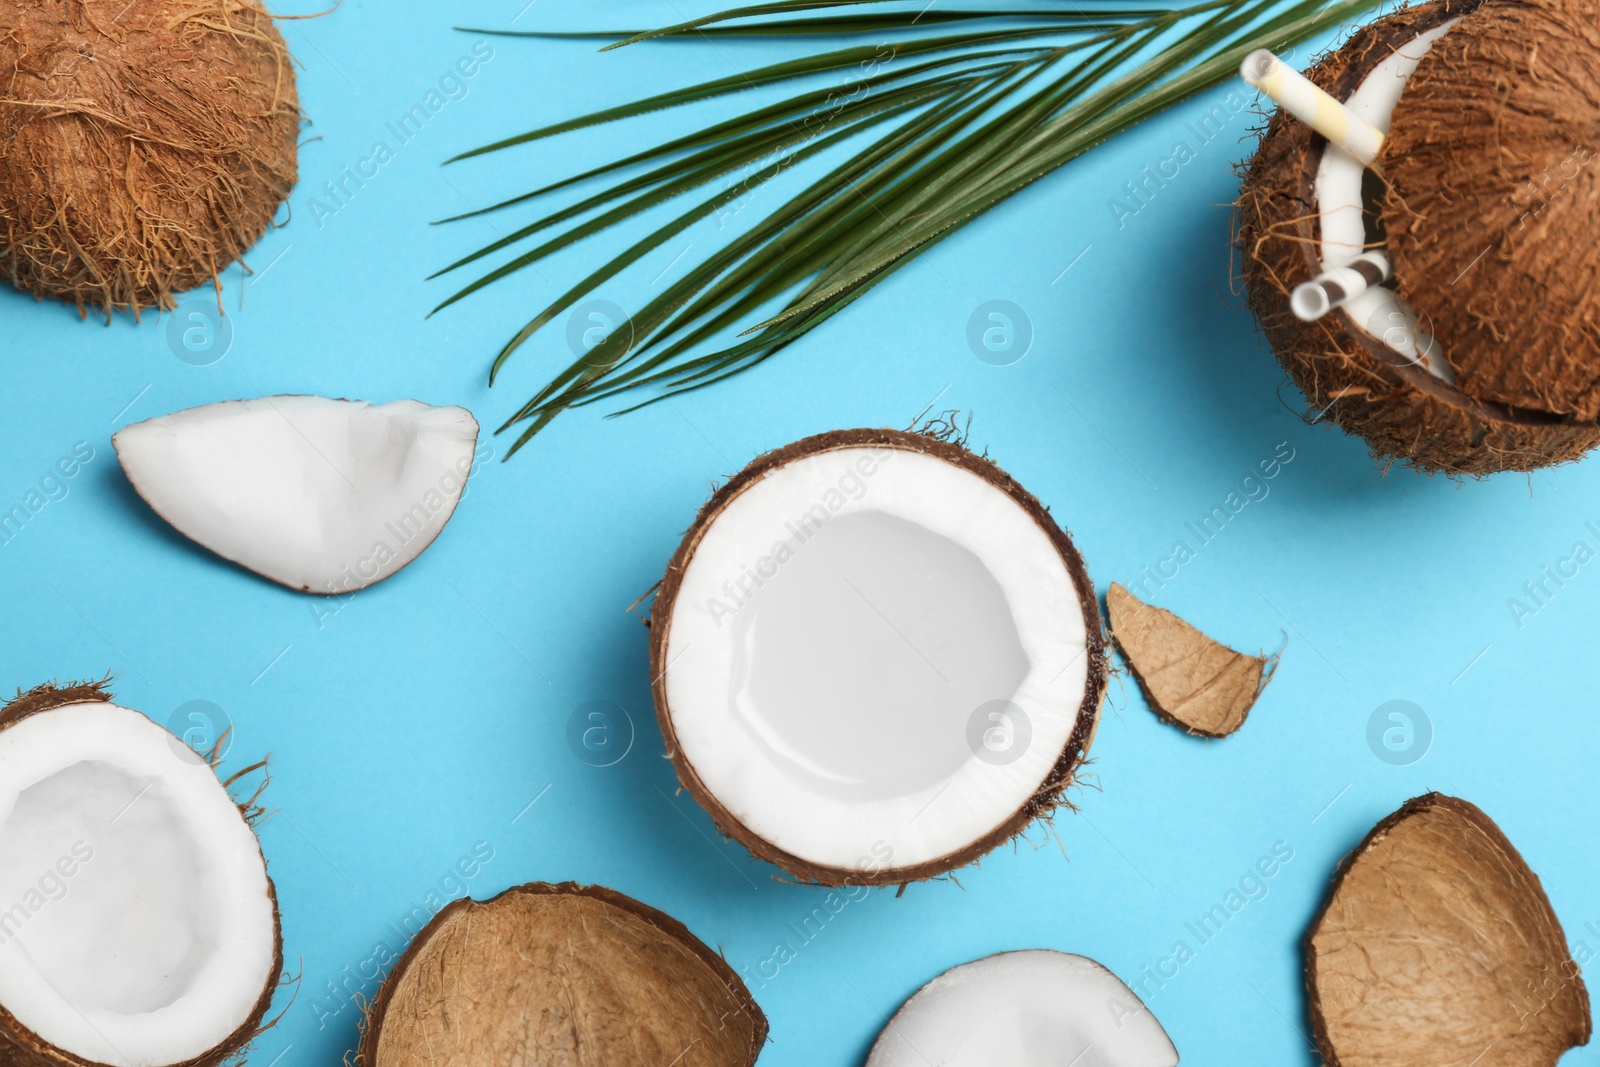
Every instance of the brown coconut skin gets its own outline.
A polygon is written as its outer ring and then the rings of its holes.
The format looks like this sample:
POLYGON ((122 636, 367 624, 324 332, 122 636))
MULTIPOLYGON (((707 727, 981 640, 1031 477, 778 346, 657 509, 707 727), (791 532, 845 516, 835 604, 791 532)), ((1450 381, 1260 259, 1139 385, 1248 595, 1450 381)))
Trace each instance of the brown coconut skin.
POLYGON ((1393 132, 1384 149, 1384 171, 1390 186, 1383 213, 1400 289, 1438 338, 1466 393, 1510 407, 1542 411, 1593 424, 1600 416, 1600 255, 1596 251, 1600 187, 1600 0, 1488 0, 1439 41, 1420 62, 1393 114, 1393 132), (1453 284, 1418 286, 1417 279, 1456 280, 1453 284))
POLYGON ((1329 896, 1305 938, 1309 1012, 1318 1048, 1329 1067, 1553 1067, 1566 1049, 1587 1043, 1591 1033, 1589 997, 1578 964, 1570 958, 1562 928, 1536 876, 1489 816, 1467 801, 1433 792, 1413 799, 1379 823, 1337 869, 1329 896))
POLYGON ((487 901, 456 900, 439 912, 417 936, 394 966, 368 1011, 357 1067, 405 1067, 424 1062, 444 1067, 511 1064, 543 1067, 752 1067, 768 1035, 768 1022, 730 965, 675 919, 611 889, 567 883, 518 885, 487 901))
POLYGON ((651 610, 651 646, 652 695, 662 733, 681 784, 711 816, 720 832, 739 841, 753 854, 801 880, 822 885, 903 885, 944 875, 974 862, 1067 802, 1062 798, 1082 764, 1094 734, 1107 682, 1106 653, 1097 597, 1084 563, 1067 533, 1052 519, 1047 508, 995 464, 956 444, 923 433, 886 429, 851 429, 809 437, 760 456, 716 491, 703 507, 669 563, 651 610), (798 459, 828 451, 864 447, 885 447, 932 456, 978 475, 1011 497, 1035 522, 1055 546, 1076 587, 1086 633, 1088 668, 1086 691, 1073 732, 1047 776, 1028 800, 990 833, 955 852, 919 865, 864 870, 827 867, 795 856, 741 824, 712 794, 678 744, 666 687, 667 650, 673 610, 686 569, 709 525, 744 491, 771 472, 798 459))
POLYGON ((259 239, 295 184, 299 110, 288 50, 270 15, 248 0, 6 0, 0 7, 0 276, 24 292, 71 302, 84 314, 174 307, 174 294, 211 281, 259 239))
MULTIPOLYGON (((1272 117, 1246 171, 1236 211, 1248 303, 1275 354, 1313 406, 1346 431, 1366 440, 1379 463, 1401 462, 1424 472, 1479 476, 1509 470, 1528 471, 1579 458, 1600 443, 1600 425, 1555 413, 1508 406, 1440 382, 1426 371, 1408 363, 1359 329, 1344 310, 1336 309, 1312 324, 1299 321, 1288 308, 1292 287, 1320 273, 1320 226, 1313 185, 1326 140, 1280 110, 1272 117)), ((1349 95, 1377 62, 1420 33, 1478 8, 1478 0, 1442 0, 1405 8, 1359 29, 1344 47, 1323 57, 1305 75, 1338 99, 1349 95)), ((1405 291, 1428 325, 1432 292, 1405 291)), ((1397 108, 1394 136, 1404 137, 1401 112, 1397 108)), ((1445 355, 1454 359, 1449 339, 1442 339, 1445 355)), ((1446 42, 1463 29, 1464 23, 1445 36, 1446 42)), ((1384 167, 1394 158, 1386 145, 1384 167)))
MULTIPOLYGON (((199 1057, 173 1063, 167 1067, 213 1067, 235 1059, 270 1025, 263 1021, 278 987, 283 968, 281 921, 275 887, 269 874, 267 884, 274 920, 273 940, 274 944, 273 980, 267 983, 251 1013, 243 1023, 221 1043, 199 1057)), ((0 1004, 0 1063, 8 1067, 109 1067, 99 1061, 87 1060, 52 1046, 19 1022, 4 1006, 0 1004)), ((110 702, 113 698, 108 689, 109 678, 96 682, 77 682, 62 686, 46 684, 19 694, 0 709, 0 730, 10 728, 28 717, 72 704, 88 702, 110 702)), ((241 817, 249 821, 248 813, 241 807, 241 817)))

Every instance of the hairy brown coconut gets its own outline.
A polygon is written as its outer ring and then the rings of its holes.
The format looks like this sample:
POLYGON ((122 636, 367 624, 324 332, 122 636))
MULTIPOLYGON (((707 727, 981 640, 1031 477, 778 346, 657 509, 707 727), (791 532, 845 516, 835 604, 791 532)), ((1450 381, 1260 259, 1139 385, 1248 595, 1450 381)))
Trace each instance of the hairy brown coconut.
POLYGON ((72 302, 84 313, 173 307, 174 294, 211 280, 259 239, 296 182, 296 145, 300 119, 290 56, 270 14, 251 0, 7 0, 0 18, 0 274, 22 291, 72 302))
POLYGON ((1094 587, 1073 542, 1040 501, 989 460, 942 436, 888 429, 854 429, 813 436, 760 456, 720 488, 703 507, 669 564, 651 612, 653 696, 659 722, 680 781, 727 836, 799 879, 851 889, 828 897, 842 902, 866 886, 899 885, 939 876, 974 862, 1062 805, 1092 739, 1106 685, 1105 650, 1094 587))
POLYGON ((1566 1049, 1587 1043, 1591 1032, 1589 999, 1578 964, 1569 955, 1562 928, 1535 874, 1490 818, 1470 802, 1435 793, 1415 798, 1381 822, 1338 867, 1329 898, 1306 938, 1309 1009, 1318 1046, 1329 1067, 1433 1067, 1444 1064, 1479 1067, 1553 1067, 1566 1049))
POLYGON ((1316 322, 1300 322, 1289 311, 1288 293, 1320 271, 1321 222, 1315 189, 1325 139, 1280 110, 1272 117, 1245 177, 1238 209, 1248 300, 1279 359, 1317 410, 1368 442, 1380 461, 1400 460, 1422 470, 1474 475, 1532 469, 1577 458, 1600 443, 1600 258, 1595 252, 1594 220, 1600 212, 1600 173, 1592 146, 1600 112, 1600 1, 1588 0, 1439 0, 1400 10, 1359 30, 1344 47, 1323 57, 1306 75, 1337 98, 1346 99, 1379 62, 1420 34, 1460 17, 1423 57, 1396 105, 1368 203, 1368 241, 1392 255, 1396 288, 1437 342, 1454 376, 1454 385, 1403 359, 1337 309, 1316 322))
POLYGON ((357 1062, 366 1067, 476 1067, 493 1064, 551 1067, 751 1067, 767 1037, 768 1023, 742 982, 726 962, 673 918, 605 887, 532 883, 507 890, 489 901, 458 900, 437 913, 395 965, 370 1008, 357 1062))

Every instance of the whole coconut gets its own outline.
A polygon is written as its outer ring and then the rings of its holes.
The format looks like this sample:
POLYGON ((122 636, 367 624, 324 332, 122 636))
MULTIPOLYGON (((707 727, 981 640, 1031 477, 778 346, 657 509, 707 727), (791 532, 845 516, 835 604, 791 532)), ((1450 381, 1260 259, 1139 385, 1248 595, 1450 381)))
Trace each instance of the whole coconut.
POLYGON ((174 307, 173 294, 209 281, 259 239, 295 183, 299 111, 288 50, 269 13, 248 0, 0 0, 0 274, 22 291, 74 302, 82 313, 174 307))
POLYGON ((1600 115, 1600 0, 1441 0, 1399 10, 1363 28, 1306 74, 1335 97, 1345 99, 1380 61, 1423 32, 1461 18, 1423 57, 1393 113, 1369 205, 1368 242, 1387 248, 1395 264, 1395 286, 1437 342, 1456 379, 1453 385, 1398 356, 1339 309, 1310 324, 1289 313, 1288 292, 1320 272, 1320 223, 1314 183, 1326 140, 1280 110, 1271 120, 1246 174, 1238 205, 1248 300, 1275 352, 1310 401, 1346 430, 1366 439, 1379 459, 1457 475, 1529 470, 1577 458, 1600 443, 1600 257, 1596 250, 1595 218, 1600 217, 1600 168, 1593 167, 1600 115))

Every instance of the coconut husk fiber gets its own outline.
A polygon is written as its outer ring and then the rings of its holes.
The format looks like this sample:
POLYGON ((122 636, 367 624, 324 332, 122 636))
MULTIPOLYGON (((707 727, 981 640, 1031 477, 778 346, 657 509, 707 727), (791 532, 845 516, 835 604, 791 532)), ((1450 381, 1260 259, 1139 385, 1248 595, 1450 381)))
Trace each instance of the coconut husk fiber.
POLYGON ((602 886, 532 883, 513 888, 487 902, 460 899, 437 913, 396 964, 371 1007, 357 1062, 367 1067, 667 1067, 752 1067, 767 1035, 767 1022, 744 985, 728 964, 673 918, 602 886))
POLYGON ((1389 189, 1383 213, 1400 289, 1440 342, 1464 392, 1488 401, 1593 422, 1600 417, 1600 259, 1596 221, 1600 215, 1600 0, 1487 0, 1425 55, 1396 107, 1383 157, 1389 189))
POLYGON ((296 146, 300 117, 290 56, 270 14, 249 0, 8 0, 0 10, 0 276, 24 292, 74 303, 82 314, 174 307, 174 294, 210 281, 260 238, 296 182, 296 146))
MULTIPOLYGON (((1369 239, 1381 240, 1384 221, 1395 229, 1387 242, 1396 261, 1396 285, 1438 340, 1443 354, 1458 374, 1453 386, 1401 358, 1357 326, 1342 308, 1308 324, 1294 317, 1287 302, 1294 286, 1320 272, 1320 228, 1314 181, 1327 142, 1301 122, 1275 110, 1245 174, 1236 213, 1247 300, 1275 354, 1316 412, 1367 442, 1380 464, 1403 463, 1425 472, 1479 476, 1509 470, 1526 471, 1576 459, 1600 444, 1600 426, 1579 407, 1518 406, 1507 398, 1532 399, 1531 391, 1475 393, 1492 375, 1469 369, 1475 366, 1524 366, 1541 358, 1532 346, 1513 360, 1506 343, 1484 347, 1490 328, 1454 334, 1456 322, 1492 298, 1501 315, 1509 314, 1509 300, 1528 301, 1532 280, 1484 280, 1487 273, 1505 266, 1493 250, 1462 276, 1472 257, 1499 240, 1523 241, 1496 230, 1501 215, 1423 214, 1444 205, 1423 191, 1446 189, 1456 199, 1487 196, 1497 180, 1510 189, 1515 181, 1491 177, 1499 156, 1453 152, 1439 144, 1410 159, 1425 138, 1480 139, 1492 133, 1467 129, 1491 109, 1500 118, 1497 136, 1504 137, 1518 115, 1476 95, 1471 101, 1451 92, 1451 81, 1467 75, 1442 73, 1451 56, 1470 55, 1482 26, 1493 26, 1517 0, 1441 0, 1400 9, 1357 30, 1343 47, 1320 58, 1305 75, 1338 99, 1348 96, 1379 61, 1420 34, 1452 18, 1463 18, 1425 57, 1398 105, 1380 163, 1395 188, 1375 184, 1386 205, 1369 224, 1369 239), (1469 247, 1447 271, 1447 247, 1469 247), (1430 128, 1423 115, 1449 116, 1449 126, 1430 128)), ((1571 232, 1567 255, 1594 257, 1591 214, 1571 232)), ((1542 298, 1521 305, 1519 323, 1529 324, 1547 313, 1542 298)), ((1561 212, 1585 212, 1582 187, 1572 189, 1561 212)), ((1570 395, 1586 394, 1592 380, 1578 372, 1570 395)), ((1585 314, 1565 319, 1584 333, 1585 314)), ((1502 89, 1510 91, 1515 71, 1504 71, 1502 89)), ((1546 285, 1565 285, 1553 274, 1545 274, 1546 285)), ((1564 263, 1544 263, 1559 273, 1564 263)))
POLYGON ((1216 641, 1170 611, 1145 604, 1119 584, 1113 582, 1106 598, 1113 636, 1153 710, 1161 718, 1199 736, 1219 738, 1238 730, 1270 677, 1267 657, 1242 654, 1216 641))
POLYGON ((1329 1067, 1551 1067, 1566 1049, 1587 1043, 1591 1029, 1588 995, 1577 963, 1570 958, 1562 928, 1536 876, 1488 815, 1467 801, 1434 793, 1413 799, 1379 823, 1336 871, 1330 896, 1307 937, 1308 1001, 1317 1044, 1329 1067))

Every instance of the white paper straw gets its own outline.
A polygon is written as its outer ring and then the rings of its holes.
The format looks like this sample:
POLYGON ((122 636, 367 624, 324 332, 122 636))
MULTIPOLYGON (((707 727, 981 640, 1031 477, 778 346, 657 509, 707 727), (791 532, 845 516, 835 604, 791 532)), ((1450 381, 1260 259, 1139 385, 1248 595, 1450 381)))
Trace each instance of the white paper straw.
POLYGON ((1347 265, 1326 270, 1315 278, 1297 286, 1291 295, 1290 308, 1301 321, 1315 321, 1331 310, 1388 280, 1392 273, 1391 261, 1384 251, 1375 250, 1363 253, 1347 265))
POLYGON ((1384 136, 1377 128, 1354 114, 1346 107, 1269 51, 1262 49, 1250 53, 1241 64, 1240 72, 1243 79, 1275 101, 1283 109, 1368 166, 1372 165, 1382 147, 1384 136))

